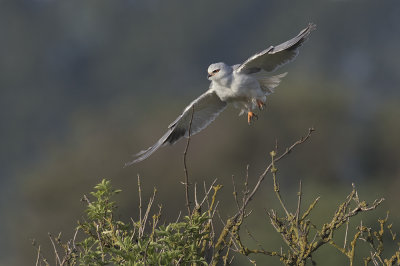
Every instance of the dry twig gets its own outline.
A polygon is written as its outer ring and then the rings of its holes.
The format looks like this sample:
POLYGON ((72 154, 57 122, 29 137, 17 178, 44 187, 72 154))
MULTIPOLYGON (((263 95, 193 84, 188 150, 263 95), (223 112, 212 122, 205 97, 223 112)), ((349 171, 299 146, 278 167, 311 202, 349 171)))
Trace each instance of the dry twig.
POLYGON ((189 179, 186 161, 187 154, 190 142, 191 136, 191 128, 193 119, 194 111, 194 104, 192 107, 191 118, 189 123, 188 136, 186 145, 183 156, 183 162, 185 175, 185 179, 184 183, 185 187, 185 194, 186 204, 189 217, 191 214, 190 204, 189 195, 189 179))

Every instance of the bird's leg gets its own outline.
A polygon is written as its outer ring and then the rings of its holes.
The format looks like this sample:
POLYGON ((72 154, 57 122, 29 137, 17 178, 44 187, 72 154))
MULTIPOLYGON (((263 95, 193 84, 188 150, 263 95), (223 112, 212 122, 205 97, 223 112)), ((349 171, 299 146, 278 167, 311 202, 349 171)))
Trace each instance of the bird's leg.
POLYGON ((265 106, 265 103, 264 102, 260 100, 256 100, 257 105, 259 109, 259 110, 263 110, 265 106))
POLYGON ((252 120, 257 119, 258 119, 258 116, 253 112, 249 111, 248 114, 248 124, 250 125, 252 120))

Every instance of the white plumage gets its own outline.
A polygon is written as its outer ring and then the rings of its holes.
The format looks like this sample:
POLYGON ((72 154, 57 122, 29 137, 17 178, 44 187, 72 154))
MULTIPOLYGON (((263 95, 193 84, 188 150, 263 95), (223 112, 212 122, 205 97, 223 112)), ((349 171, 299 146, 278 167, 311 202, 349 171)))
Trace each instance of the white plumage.
POLYGON ((209 125, 226 107, 228 103, 233 103, 235 107, 242 109, 240 114, 248 112, 248 123, 256 116, 252 111, 258 107, 262 109, 266 101, 266 96, 274 92, 274 88, 278 86, 281 80, 288 73, 272 76, 268 73, 274 71, 281 66, 293 60, 298 55, 298 49, 304 42, 315 28, 315 24, 310 24, 295 37, 279 45, 270 47, 248 58, 244 63, 231 66, 224 63, 219 63, 211 64, 208 69, 208 78, 211 82, 209 89, 203 94, 188 105, 183 112, 174 122, 169 125, 168 130, 154 145, 136 155, 136 159, 124 165, 127 166, 141 161, 147 158, 152 154, 160 147, 167 144, 173 144, 183 137, 188 137, 190 121, 192 120, 190 135, 194 135, 209 125))

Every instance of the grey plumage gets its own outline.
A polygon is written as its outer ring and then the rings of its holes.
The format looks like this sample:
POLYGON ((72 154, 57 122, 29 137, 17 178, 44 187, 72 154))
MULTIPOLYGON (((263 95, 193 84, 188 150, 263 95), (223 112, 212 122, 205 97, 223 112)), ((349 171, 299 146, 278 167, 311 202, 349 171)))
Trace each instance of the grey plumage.
POLYGON ((231 66, 221 62, 210 65, 208 69, 208 78, 211 82, 209 89, 186 107, 181 115, 173 122, 169 125, 168 130, 155 144, 147 149, 136 154, 136 159, 126 164, 128 166, 146 159, 162 146, 169 144, 173 144, 182 138, 189 136, 189 126, 191 121, 190 135, 194 135, 209 125, 226 107, 228 103, 234 103, 235 106, 241 108, 241 113, 247 112, 253 114, 252 110, 265 104, 266 96, 273 92, 274 88, 278 86, 281 80, 287 73, 274 76, 270 76, 269 73, 294 59, 298 53, 298 49, 307 39, 311 32, 316 26, 310 23, 307 28, 303 30, 295 37, 279 45, 270 47, 248 58, 244 63, 231 66))
POLYGON ((298 49, 307 39, 310 34, 316 27, 316 24, 310 23, 307 28, 303 30, 295 37, 281 44, 276 46, 272 46, 254 55, 248 59, 242 64, 239 67, 237 71, 242 72, 249 74, 257 72, 262 69, 268 72, 272 72, 281 66, 291 61, 296 57, 298 53, 298 49))
POLYGON ((158 140, 155 144, 147 149, 136 154, 137 158, 130 162, 125 164, 125 167, 141 161, 147 158, 157 150, 158 148, 167 144, 173 144, 183 137, 188 137, 189 133, 189 126, 191 119, 192 122, 190 130, 190 134, 193 135, 197 133, 210 124, 226 107, 227 103, 220 100, 214 92, 206 92, 187 106, 181 115, 173 122, 169 125, 168 130, 165 135, 158 140), (192 116, 192 111, 193 113, 193 119, 192 116))

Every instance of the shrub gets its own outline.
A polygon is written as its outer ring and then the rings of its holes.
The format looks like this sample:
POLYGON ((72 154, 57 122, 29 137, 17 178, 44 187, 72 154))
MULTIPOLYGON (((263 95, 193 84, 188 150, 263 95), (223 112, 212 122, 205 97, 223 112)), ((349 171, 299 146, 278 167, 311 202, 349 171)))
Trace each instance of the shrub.
MULTIPOLYGON (((189 200, 189 184, 185 158, 189 140, 184 154, 185 184, 187 215, 165 225, 159 224, 162 209, 160 205, 158 211, 152 212, 153 203, 156 195, 156 189, 143 212, 140 178, 138 176, 139 218, 128 223, 116 219, 114 214, 117 206, 112 197, 122 191, 113 189, 108 179, 95 186, 95 191, 91 193, 91 200, 85 195, 83 199, 87 204, 85 220, 79 222, 73 239, 63 244, 60 235, 56 237, 50 235, 56 259, 56 265, 114 265, 204 265, 231 264, 235 254, 246 256, 251 263, 256 263, 250 257, 255 254, 277 257, 284 265, 305 265, 308 261, 315 265, 313 255, 321 246, 328 245, 341 252, 349 260, 349 265, 360 264, 355 262, 355 252, 360 241, 368 244, 371 252, 364 259, 364 264, 385 265, 400 265, 400 248, 391 256, 384 258, 383 253, 384 246, 383 237, 386 230, 395 242, 396 238, 387 222, 388 218, 378 220, 380 229, 376 231, 361 224, 353 236, 348 235, 349 221, 359 213, 372 211, 379 206, 384 199, 377 199, 371 205, 359 199, 354 183, 351 192, 333 214, 331 219, 318 228, 310 218, 310 214, 317 205, 318 197, 301 213, 302 192, 301 181, 298 192, 297 207, 294 212, 290 212, 284 203, 277 178, 276 162, 288 155, 294 148, 308 140, 314 129, 310 129, 307 135, 296 142, 279 155, 276 147, 270 154, 271 161, 259 177, 254 187, 250 188, 248 182, 248 173, 243 185, 245 189, 241 196, 237 193, 235 181, 232 177, 234 199, 237 211, 233 216, 224 219, 220 218, 221 228, 217 229, 216 213, 219 205, 216 199, 218 192, 222 187, 214 181, 204 192, 204 197, 198 201, 197 186, 194 187, 194 207, 189 200), (256 193, 264 179, 270 172, 273 180, 273 190, 283 212, 284 216, 278 216, 276 209, 267 212, 271 224, 286 244, 286 250, 268 251, 262 248, 252 249, 246 246, 241 239, 240 235, 244 221, 251 214, 246 208, 256 193), (335 242, 334 234, 345 225, 345 240, 342 246, 335 242)), ((41 251, 40 246, 34 243, 37 248, 37 258, 36 265, 50 264, 41 251)))

